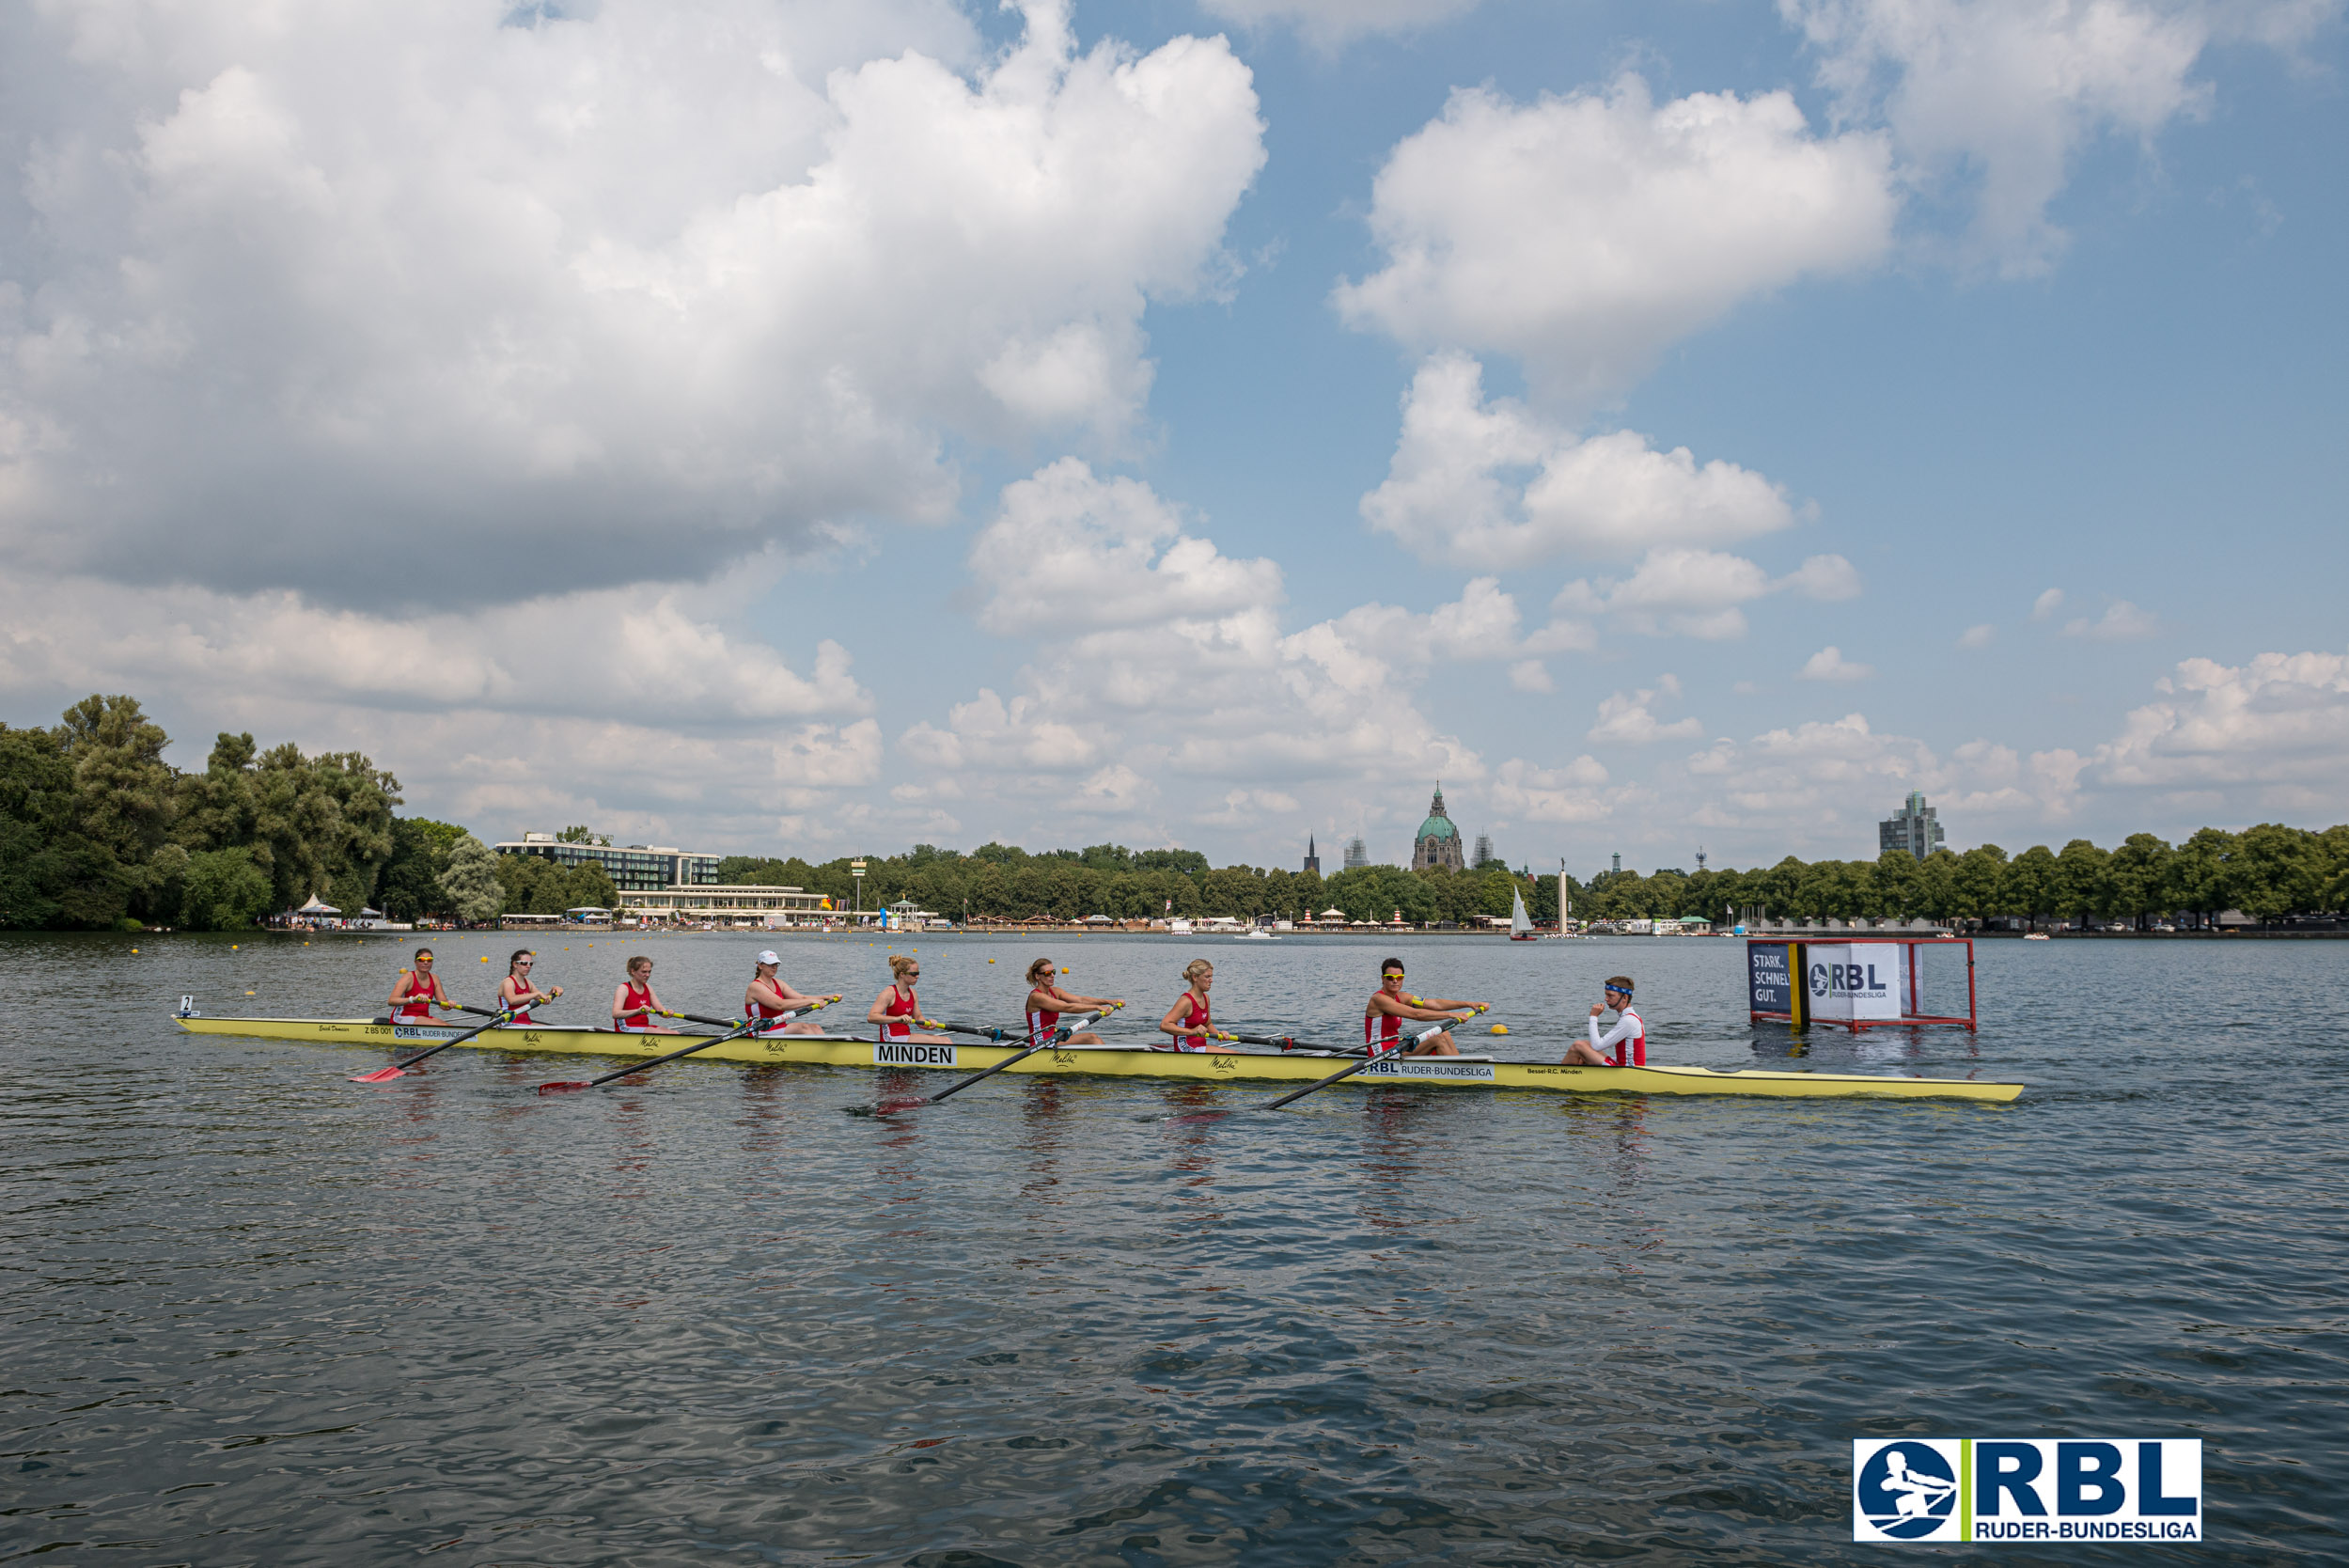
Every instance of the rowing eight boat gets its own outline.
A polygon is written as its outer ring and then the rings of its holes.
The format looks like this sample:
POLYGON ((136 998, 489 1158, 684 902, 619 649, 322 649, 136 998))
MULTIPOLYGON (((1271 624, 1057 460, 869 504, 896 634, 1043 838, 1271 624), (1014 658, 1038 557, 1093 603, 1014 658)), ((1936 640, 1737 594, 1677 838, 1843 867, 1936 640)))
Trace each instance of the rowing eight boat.
MULTIPOLYGON (((1723 1071, 1689 1066, 1598 1067, 1461 1057, 1392 1058, 1373 1063, 1346 1082, 1559 1091, 1833 1097, 1873 1096, 2012 1102, 2024 1087, 2015 1083, 1760 1070, 1723 1071)), ((1060 1048, 1038 1053, 1009 1070, 1013 1074, 1067 1074, 1215 1082, 1304 1083, 1327 1075, 1333 1059, 1327 1053, 1183 1053, 1111 1045, 1060 1048)), ((804 1034, 734 1040, 709 1048, 708 1058, 751 1062, 953 1071, 994 1067, 1022 1049, 1017 1045, 895 1043, 804 1034)), ((451 1040, 467 1025, 379 1024, 370 1019, 284 1019, 177 1017, 188 1033, 391 1046, 451 1040)), ((673 1049, 690 1036, 620 1033, 583 1025, 506 1026, 485 1030, 460 1047, 531 1053, 649 1057, 673 1049)))

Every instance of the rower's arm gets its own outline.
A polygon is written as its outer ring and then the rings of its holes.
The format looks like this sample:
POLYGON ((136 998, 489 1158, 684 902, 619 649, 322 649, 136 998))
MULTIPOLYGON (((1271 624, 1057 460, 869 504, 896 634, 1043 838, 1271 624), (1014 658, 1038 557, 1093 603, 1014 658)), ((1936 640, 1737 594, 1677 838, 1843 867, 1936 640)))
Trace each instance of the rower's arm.
POLYGON ((1618 1023, 1603 1036, 1596 1016, 1589 1021, 1589 1037, 1593 1048, 1604 1053, 1636 1033, 1631 1017, 1619 1015, 1618 1023))
POLYGON ((894 1021, 885 1010, 894 988, 889 986, 877 995, 869 1011, 866 1021, 876 1026, 885 1025, 894 1021))
POLYGON ((1181 1038, 1201 1036, 1204 1031, 1181 1022, 1182 1015, 1188 1011, 1186 997, 1180 998, 1169 1008, 1162 1018, 1159 1027, 1161 1031, 1181 1038))

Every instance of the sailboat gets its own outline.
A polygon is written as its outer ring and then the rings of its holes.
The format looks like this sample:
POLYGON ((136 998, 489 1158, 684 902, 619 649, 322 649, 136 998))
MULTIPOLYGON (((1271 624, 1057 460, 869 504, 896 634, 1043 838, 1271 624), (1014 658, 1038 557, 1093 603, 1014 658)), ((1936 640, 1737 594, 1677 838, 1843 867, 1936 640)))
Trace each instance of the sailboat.
POLYGON ((1522 889, 1513 890, 1511 924, 1511 941, 1537 941, 1537 934, 1529 918, 1522 895, 1522 889))

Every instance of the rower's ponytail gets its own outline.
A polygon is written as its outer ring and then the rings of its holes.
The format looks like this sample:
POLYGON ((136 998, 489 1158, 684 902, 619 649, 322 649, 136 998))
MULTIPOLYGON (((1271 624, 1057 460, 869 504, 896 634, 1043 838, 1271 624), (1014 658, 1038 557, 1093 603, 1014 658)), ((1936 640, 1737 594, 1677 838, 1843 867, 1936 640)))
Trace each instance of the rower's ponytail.
POLYGON ((1212 972, 1214 966, 1210 961, 1203 959, 1196 959, 1185 966, 1182 973, 1186 981, 1196 981, 1201 975, 1212 972))

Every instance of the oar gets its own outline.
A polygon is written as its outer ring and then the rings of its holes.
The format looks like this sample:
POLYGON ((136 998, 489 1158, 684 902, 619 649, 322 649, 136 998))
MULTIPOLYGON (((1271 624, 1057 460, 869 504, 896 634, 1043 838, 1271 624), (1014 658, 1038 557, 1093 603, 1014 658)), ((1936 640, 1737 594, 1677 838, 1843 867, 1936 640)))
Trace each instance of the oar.
POLYGON ((1060 1044, 1073 1034, 1106 1013, 1115 1011, 1121 1004, 1114 1004, 1101 1012, 1076 1015, 1075 1022, 1060 1024, 1046 1039, 1029 1045, 992 1067, 961 1080, 933 1095, 914 1097, 884 1103, 874 1107, 873 1114, 885 1114, 927 1104, 934 1104, 987 1078, 1007 1070, 1039 1052, 1060 1044))
POLYGON ((393 1065, 352 1078, 352 1082, 368 1083, 387 1081, 405 1074, 408 1070, 433 1055, 472 1039, 478 1034, 508 1021, 512 1017, 514 1009, 492 1014, 490 1021, 393 1065))
MULTIPOLYGON (((724 1029, 732 1027, 743 1020, 728 1018, 715 1018, 666 1010, 654 1010, 662 1016, 704 1024, 724 1029)), ((830 996, 814 999, 811 1006, 762 1021, 762 1027, 770 1027, 790 1017, 796 1017, 799 1011, 811 1011, 842 999, 838 994, 830 996)))
POLYGON ((1293 1036, 1269 1037, 1221 1031, 1211 1031, 1211 1038, 1227 1042, 1276 1047, 1283 1051, 1299 1050, 1342 1053, 1352 1048, 1326 1046, 1296 1040, 1293 1036))
MULTIPOLYGON (((1336 1083, 1363 1071, 1375 1062, 1410 1054, 1400 1043, 1396 1049, 1369 1055, 1330 1075, 1263 1105, 1259 1108, 1269 1111, 1280 1108, 1305 1095, 1336 1083)), ((1445 1025, 1439 1024, 1410 1038, 1409 1045, 1413 1046, 1443 1030, 1445 1025)))
POLYGON ((587 1081, 558 1081, 540 1084, 538 1091, 540 1095, 587 1090, 754 1033, 830 1004, 821 1001, 811 1007, 771 1019, 742 1021, 724 1021, 733 1025, 726 1032, 702 1039, 682 1048, 623 1068, 587 1081))

